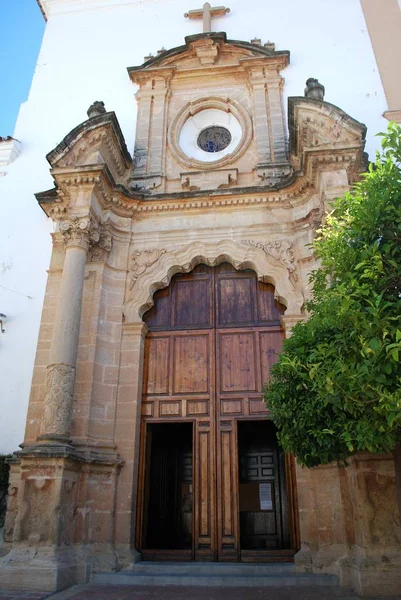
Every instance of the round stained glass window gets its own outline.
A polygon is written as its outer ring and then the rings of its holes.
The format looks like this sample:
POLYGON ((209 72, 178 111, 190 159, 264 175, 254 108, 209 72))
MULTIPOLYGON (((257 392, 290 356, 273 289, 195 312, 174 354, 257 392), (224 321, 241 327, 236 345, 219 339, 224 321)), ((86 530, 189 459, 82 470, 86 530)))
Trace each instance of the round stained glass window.
POLYGON ((222 151, 228 147, 231 142, 232 137, 230 131, 224 127, 220 126, 211 126, 202 130, 198 137, 197 143, 200 148, 206 152, 210 153, 214 153, 222 151))

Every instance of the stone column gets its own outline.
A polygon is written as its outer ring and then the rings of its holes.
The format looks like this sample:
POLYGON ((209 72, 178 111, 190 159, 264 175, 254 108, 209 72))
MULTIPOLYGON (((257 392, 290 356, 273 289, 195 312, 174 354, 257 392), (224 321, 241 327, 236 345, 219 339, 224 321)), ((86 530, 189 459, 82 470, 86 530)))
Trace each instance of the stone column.
POLYGON ((49 364, 47 368, 45 394, 41 427, 41 434, 38 439, 64 443, 68 442, 75 377, 82 300, 85 268, 90 241, 99 241, 99 231, 89 216, 66 221, 60 223, 59 229, 64 235, 66 246, 66 251, 52 338, 49 364))

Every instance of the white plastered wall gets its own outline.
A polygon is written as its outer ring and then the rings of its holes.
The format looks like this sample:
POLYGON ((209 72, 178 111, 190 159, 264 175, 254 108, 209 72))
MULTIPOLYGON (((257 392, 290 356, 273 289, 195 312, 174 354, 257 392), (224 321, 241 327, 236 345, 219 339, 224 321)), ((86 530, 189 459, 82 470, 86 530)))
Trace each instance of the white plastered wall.
MULTIPOLYGON (((107 109, 116 112, 130 151, 133 147, 136 114, 135 89, 129 80, 125 67, 141 64, 145 55, 183 44, 185 36, 202 32, 202 23, 183 18, 184 13, 201 5, 199 0, 44 0, 48 21, 28 101, 21 108, 14 135, 22 144, 21 154, 8 168, 7 176, 0 178, 0 312, 7 314, 6 332, 0 335, 0 397, 2 417, 0 428, 0 452, 14 451, 22 440, 43 297, 51 249, 50 233, 52 226, 36 203, 33 193, 53 187, 45 156, 72 129, 86 118, 86 110, 94 100, 104 100, 107 109)), ((372 156, 379 143, 373 134, 385 128, 386 122, 381 116, 386 108, 385 99, 359 0, 317 0, 276 2, 272 0, 229 0, 230 15, 212 21, 214 31, 226 31, 228 38, 249 41, 255 37, 276 42, 276 50, 291 50, 291 65, 283 71, 285 97, 302 95, 307 77, 317 77, 326 87, 326 99, 368 126, 367 149, 372 156)))

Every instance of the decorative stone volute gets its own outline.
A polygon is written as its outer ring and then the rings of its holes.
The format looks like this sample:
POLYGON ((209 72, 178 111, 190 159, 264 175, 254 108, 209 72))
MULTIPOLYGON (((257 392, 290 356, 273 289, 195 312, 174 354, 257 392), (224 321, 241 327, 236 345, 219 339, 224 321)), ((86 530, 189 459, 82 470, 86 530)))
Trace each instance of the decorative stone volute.
POLYGON ((103 101, 95 101, 89 108, 87 112, 88 117, 91 118, 105 114, 106 112, 105 106, 103 101))
POLYGON ((324 86, 320 83, 319 83, 318 79, 313 78, 309 78, 306 82, 306 87, 304 93, 305 97, 310 98, 314 98, 320 100, 324 100, 325 90, 324 86))

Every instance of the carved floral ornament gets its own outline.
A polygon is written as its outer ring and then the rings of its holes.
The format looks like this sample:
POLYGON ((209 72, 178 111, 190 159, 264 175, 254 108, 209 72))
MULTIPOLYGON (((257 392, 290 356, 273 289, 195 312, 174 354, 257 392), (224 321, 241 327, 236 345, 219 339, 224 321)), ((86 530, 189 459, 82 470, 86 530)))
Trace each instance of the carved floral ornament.
POLYGON ((165 249, 148 249, 144 251, 137 251, 132 254, 129 275, 129 288, 123 310, 127 323, 139 323, 143 314, 153 305, 153 295, 156 290, 164 288, 168 286, 174 274, 178 273, 189 272, 198 264, 205 264, 209 266, 214 266, 226 261, 233 265, 237 269, 253 269, 257 274, 259 279, 274 284, 276 299, 285 305, 289 314, 300 314, 304 299, 298 288, 294 285, 297 279, 295 271, 295 260, 290 242, 285 241, 269 242, 265 243, 252 241, 240 243, 229 240, 213 243, 194 242, 168 253, 165 249))
POLYGON ((245 245, 254 247, 263 250, 266 254, 271 256, 285 266, 289 273, 289 275, 295 282, 298 280, 298 276, 296 272, 294 252, 292 251, 293 243, 288 240, 278 240, 269 242, 265 242, 249 240, 245 240, 241 242, 245 245))
POLYGON ((166 253, 166 250, 162 249, 149 249, 147 250, 134 252, 131 257, 130 268, 130 285, 129 289, 132 291, 137 281, 139 276, 143 274, 148 268, 157 262, 162 254, 166 253))

